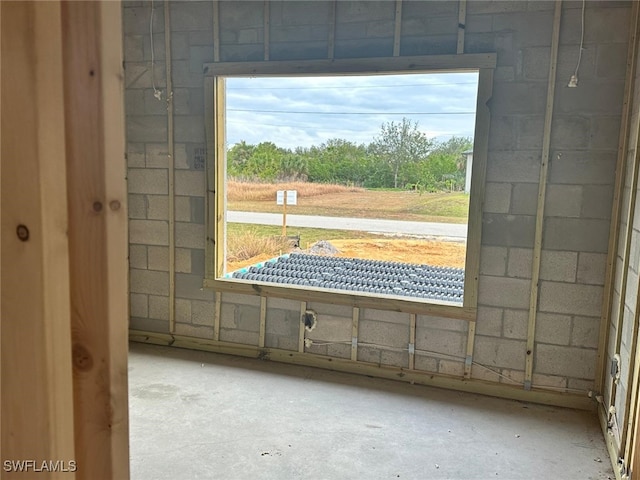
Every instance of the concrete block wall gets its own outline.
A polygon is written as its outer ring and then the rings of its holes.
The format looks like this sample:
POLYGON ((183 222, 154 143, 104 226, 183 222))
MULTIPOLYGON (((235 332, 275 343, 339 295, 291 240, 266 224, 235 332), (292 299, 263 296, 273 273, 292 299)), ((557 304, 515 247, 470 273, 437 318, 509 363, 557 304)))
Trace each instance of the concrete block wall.
MULTIPOLYGON (((587 2, 585 41, 577 89, 565 86, 576 65, 580 39, 581 2, 564 2, 544 229, 533 386, 586 391, 593 385, 624 78, 630 6, 627 2, 587 2)), ((475 350, 472 376, 482 380, 519 384, 523 382, 535 222, 554 2, 527 1, 468 1, 465 53, 496 52, 483 226, 475 350)), ((169 303, 167 114, 165 101, 154 98, 153 83, 165 96, 164 3, 156 0, 153 27, 155 68, 151 69, 150 2, 123 2, 125 49, 130 228, 131 328, 167 332, 169 303)), ((215 292, 201 288, 204 272, 204 109, 202 63, 213 61, 213 1, 170 2, 172 73, 174 104, 176 243, 176 333, 212 339, 215 292)), ((331 2, 270 2, 270 59, 293 60, 327 58, 331 2)), ((335 58, 392 56, 394 32, 394 2, 337 2, 335 26, 335 58)), ((403 2, 400 55, 451 54, 456 52, 458 2, 403 2)), ((418 315, 416 338, 416 369, 461 376, 466 350, 467 322, 418 315)), ((262 61, 264 53, 264 2, 219 2, 221 61, 262 61)), ((364 309, 360 315, 358 360, 402 367, 408 363, 409 314, 364 309)), ((350 358, 352 309, 317 303, 318 327, 307 336, 316 342, 307 352, 350 358)), ((257 346, 259 331, 259 298, 222 293, 220 340, 257 346)), ((265 346, 297 350, 300 302, 269 298, 267 304, 265 346)))

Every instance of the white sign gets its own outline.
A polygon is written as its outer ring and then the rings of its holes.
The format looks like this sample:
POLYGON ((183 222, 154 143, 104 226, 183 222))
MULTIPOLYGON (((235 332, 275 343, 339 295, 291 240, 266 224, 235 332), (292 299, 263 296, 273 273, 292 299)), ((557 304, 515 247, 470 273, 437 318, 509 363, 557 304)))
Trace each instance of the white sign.
POLYGON ((289 191, 280 190, 277 191, 276 200, 277 205, 284 205, 285 201, 285 192, 286 194, 286 205, 297 205, 297 191, 293 190, 289 191))

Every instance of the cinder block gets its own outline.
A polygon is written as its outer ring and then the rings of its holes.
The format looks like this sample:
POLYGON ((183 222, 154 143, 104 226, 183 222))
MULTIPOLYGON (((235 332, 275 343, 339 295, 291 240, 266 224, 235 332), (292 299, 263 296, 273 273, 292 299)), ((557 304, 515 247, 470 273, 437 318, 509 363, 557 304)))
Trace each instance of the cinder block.
POLYGON ((570 116, 554 116, 551 133, 551 144, 553 149, 585 149, 589 146, 591 123, 591 118, 584 116, 576 116, 575 113, 570 116))
POLYGON ((539 307, 540 311, 554 313, 575 314, 589 316, 598 316, 600 313, 602 298, 602 287, 597 286, 561 283, 543 281, 540 286, 539 307))
POLYGON ((545 207, 545 215, 551 217, 580 217, 582 206, 582 200, 583 192, 581 186, 573 185, 549 185, 546 192, 545 207))
MULTIPOLYGON (((615 150, 618 144, 621 120, 619 115, 613 116, 594 116, 591 123, 590 148, 594 149, 615 150)), ((621 63, 622 66, 626 65, 626 58, 625 61, 621 63)), ((626 56, 626 52, 622 53, 626 56)), ((624 74, 620 78, 623 78, 624 74)))
POLYGON ((315 41, 317 42, 285 43, 272 43, 270 49, 270 59, 275 60, 292 60, 305 59, 310 60, 326 58, 326 41, 315 41))
MULTIPOLYGON (((124 57, 126 62, 137 62, 144 60, 143 35, 123 35, 123 45, 124 57)), ((122 16, 126 17, 127 13, 122 16)))
POLYGON ((474 361, 479 363, 488 367, 499 367, 515 369, 523 368, 525 363, 526 341, 521 341, 481 336, 476 336, 474 351, 474 361))
POLYGON ((535 338, 536 342, 542 343, 562 345, 569 345, 571 334, 571 317, 564 315, 550 314, 539 312, 536 318, 536 327, 535 338))
POLYGON ((169 296, 169 281, 168 274, 164 272, 151 271, 147 270, 130 269, 130 292, 135 293, 141 293, 154 295, 169 296))
POLYGON ((221 320, 220 324, 221 328, 226 329, 236 329, 238 325, 237 306, 232 304, 222 303, 221 306, 221 320))
POLYGON ((501 373, 502 373, 502 377, 500 377, 499 382, 511 385, 523 384, 525 375, 524 371, 515 369, 503 369, 501 373))
POLYGON ((476 334, 482 335, 499 337, 502 335, 503 319, 503 309, 480 306, 478 308, 476 324, 476 334))
POLYGON ((395 324, 408 326, 410 322, 410 315, 406 313, 400 312, 395 312, 382 310, 368 309, 362 309, 360 312, 360 320, 365 319, 375 321, 395 324))
POLYGON ((182 142, 201 143, 205 142, 205 134, 204 117, 199 115, 181 115, 179 116, 175 116, 174 123, 174 137, 177 142, 182 142))
POLYGON ((171 26, 172 30, 179 31, 186 31, 209 30, 213 28, 213 3, 202 1, 200 2, 172 3, 170 8, 171 26))
POLYGON ((540 82, 501 83, 501 88, 494 91, 492 101, 492 111, 498 115, 515 114, 540 114, 544 113, 544 107, 546 103, 546 84, 540 82))
POLYGON ((597 348, 599 339, 599 332, 601 319, 598 317, 589 317, 575 316, 573 319, 573 325, 571 339, 571 345, 580 347, 591 348, 597 348))
POLYGON ((162 320, 169 320, 169 301, 168 297, 162 296, 149 295, 149 317, 152 318, 162 320))
POLYGON ((277 337, 278 341, 277 347, 280 349, 294 351, 298 351, 298 338, 292 338, 279 336, 277 337))
POLYGON ((171 56, 172 62, 178 60, 184 60, 189 58, 189 34, 185 32, 171 32, 171 56))
MULTIPOLYGON (((467 11, 467 15, 485 14, 490 13, 499 14, 504 13, 525 11, 527 7, 525 2, 508 2, 487 0, 489 1, 478 1, 470 2, 467 11)), ((513 16, 509 14, 508 18, 512 18, 513 16)))
POLYGON ((312 345, 304 347, 304 352, 318 355, 322 355, 327 356, 328 346, 329 345, 323 344, 312 344, 312 345))
MULTIPOLYGON (((191 337, 209 339, 213 338, 213 330, 211 327, 190 325, 192 324, 175 323, 175 333, 179 335, 189 336, 191 337)), ((242 343, 240 342, 233 342, 236 343, 242 343)))
POLYGON ((541 253, 540 279, 544 280, 566 282, 575 282, 576 276, 578 254, 574 252, 568 252, 544 250, 541 253))
POLYGON ((578 260, 577 282, 587 284, 604 285, 607 256, 606 254, 580 252, 578 260))
POLYGON ((195 46, 190 46, 190 68, 191 72, 196 73, 202 73, 203 71, 204 64, 213 62, 214 58, 214 49, 212 45, 199 45, 195 46))
MULTIPOLYGON (((625 51, 624 44, 602 44, 598 45, 598 50, 596 72, 599 78, 610 78, 614 80, 624 77, 625 73, 625 67, 627 63, 627 52, 625 51)), ((618 127, 620 126, 620 122, 618 122, 618 127)))
POLYGON ((205 176, 204 171, 196 171, 180 170, 175 172, 175 194, 185 196, 196 196, 203 197, 205 194, 205 176))
POLYGON ((519 149, 526 150, 530 149, 535 150, 541 148, 543 139, 544 117, 543 115, 529 115, 519 117, 517 125, 517 146, 519 149))
POLYGON ((318 315, 316 328, 312 331, 307 333, 306 337, 314 340, 332 342, 339 342, 344 341, 351 342, 352 330, 352 323, 350 319, 325 315, 318 315))
POLYGON ((510 115, 501 116, 497 115, 491 117, 491 127, 489 137, 489 149, 491 152, 489 163, 495 154, 496 151, 514 151, 516 144, 516 133, 515 120, 517 117, 510 115))
POLYGON ((460 377, 464 375, 464 364, 460 362, 456 362, 454 361, 441 359, 439 363, 438 373, 445 375, 460 377))
POLYGON ((408 325, 403 325, 367 320, 362 319, 359 323, 358 332, 358 340, 359 342, 390 346, 402 348, 407 348, 409 341, 409 329, 408 325))
POLYGON ((190 197, 176 196, 174 201, 175 211, 175 220, 178 222, 191 222, 191 216, 190 197))
POLYGON ((148 296, 144 294, 139 294, 132 293, 130 296, 130 316, 145 318, 149 317, 148 304, 148 296))
POLYGON ((260 309, 256 307, 249 306, 241 305, 237 306, 236 310, 238 329, 246 331, 250 331, 259 332, 260 316, 260 309))
POLYGON ((403 352, 387 350, 381 350, 380 363, 383 365, 387 365, 406 368, 408 365, 408 352, 403 352))
POLYGON ((539 344, 535 351, 535 360, 534 371, 539 374, 546 374, 564 376, 590 380, 594 378, 596 359, 596 350, 539 344))
POLYGON ((582 208, 580 216, 583 218, 596 218, 609 220, 611 216, 613 197, 613 186, 602 186, 586 185, 582 187, 583 191, 583 197, 582 208))
POLYGON ((425 329, 421 328, 416 330, 416 349, 433 353, 438 353, 463 357, 466 357, 466 346, 467 336, 465 332, 445 331, 441 331, 430 329, 425 329))
POLYGON ((414 364, 415 369, 418 370, 430 372, 438 372, 438 360, 432 357, 416 353, 415 355, 414 364))
POLYGON ((149 246, 148 249, 148 267, 150 270, 163 271, 169 271, 169 247, 149 246))
POLYGON ((167 105, 165 93, 163 91, 159 99, 156 96, 156 92, 152 88, 148 88, 144 90, 144 114, 147 115, 163 116, 165 119, 167 115, 167 105))
POLYGON ((511 247, 523 247, 532 248, 535 234, 535 217, 522 215, 490 214, 483 214, 482 245, 493 245, 511 247))
MULTIPOLYGON (((568 389, 580 390, 586 392, 592 391, 595 388, 594 381, 590 380, 585 380, 569 378, 568 381, 568 389)), ((610 403, 604 403, 608 405, 610 403)))
POLYGON ((558 117, 564 114, 569 115, 578 111, 583 114, 619 115, 622 102, 624 87, 624 82, 622 78, 616 82, 611 81, 608 85, 608 88, 603 88, 601 81, 580 80, 580 88, 567 88, 560 90, 561 94, 556 97, 554 108, 554 117, 557 108, 558 117))
MULTIPOLYGON (((134 7, 123 9, 123 29, 125 34, 148 34, 150 27, 151 13, 150 4, 138 7, 134 7)), ((164 10, 162 6, 158 4, 155 4, 152 27, 154 32, 164 32, 164 10)))
POLYGON ((191 273, 191 250, 189 249, 176 248, 175 255, 175 264, 176 272, 181 273, 191 273))
MULTIPOLYGON (((166 87, 166 77, 165 68, 157 63, 153 68, 153 78, 152 75, 152 65, 148 62, 127 62, 125 70, 125 88, 130 89, 134 88, 141 89, 152 89, 155 83, 156 88, 163 89, 166 87)), ((159 118, 164 121, 166 125, 166 118, 159 118)))
POLYGON ((205 240, 204 225, 199 225, 190 223, 176 222, 175 226, 176 228, 175 234, 176 242, 176 246, 184 248, 203 249, 205 248, 205 240))
POLYGON ((500 378, 498 375, 499 372, 496 372, 492 369, 484 368, 477 365, 472 365, 471 375, 472 379, 477 380, 498 383, 500 378))
MULTIPOLYGON (((172 61, 173 66, 172 77, 174 88, 187 87, 195 88, 198 87, 202 88, 204 83, 204 76, 200 73, 194 73, 190 71, 189 66, 190 65, 189 61, 185 59, 186 60, 178 60, 172 61)), ((224 48, 221 47, 221 60, 226 61, 223 56, 224 48)))
POLYGON ((192 323, 194 324, 213 327, 214 320, 215 304, 214 302, 210 302, 198 301, 194 300, 191 302, 192 306, 191 310, 192 312, 192 323))
POLYGON ((214 293, 213 291, 202 287, 203 281, 203 277, 199 275, 193 275, 181 273, 176 273, 176 296, 180 298, 199 300, 213 301, 214 293))
POLYGON ((537 210, 538 194, 539 187, 538 183, 519 183, 514 184, 511 201, 511 208, 510 213, 517 215, 535 215, 537 210))
POLYGON ((358 346, 357 353, 357 361, 373 363, 380 364, 381 351, 377 348, 364 346, 358 346))
POLYGON ((318 316, 325 315, 339 317, 345 317, 351 320, 353 311, 352 307, 341 305, 324 303, 312 302, 308 302, 307 308, 313 310, 317 312, 318 316))
POLYGON ((368 22, 378 20, 394 19, 394 6, 392 3, 380 2, 339 2, 336 8, 336 18, 345 23, 356 22, 368 22))
POLYGON ((508 276, 513 277, 530 279, 532 274, 532 260, 533 252, 531 249, 513 248, 509 248, 508 270, 508 276))
MULTIPOLYGON (((497 66, 494 70, 494 84, 497 84, 507 82, 511 82, 515 81, 515 68, 512 66, 508 66, 504 65, 502 66, 497 66)), ((508 150, 512 150, 514 148, 509 146, 508 150)), ((494 149, 490 143, 490 149, 492 150, 494 149)))
POLYGON ((136 143, 129 142, 127 145, 126 155, 128 168, 145 168, 145 144, 141 143, 136 143))
POLYGON ((192 249, 190 254, 191 258, 191 273, 197 275, 204 277, 205 269, 205 253, 204 249, 192 249))
MULTIPOLYGON (((488 14, 479 14, 475 15, 467 15, 465 27, 465 33, 488 33, 492 32, 492 28, 493 19, 492 15, 488 14)), ((404 29, 405 22, 403 22, 403 31, 404 29)))
POLYGON ((176 322, 185 323, 191 323, 191 301, 182 299, 175 299, 175 316, 176 322))
POLYGON ((130 268, 143 269, 147 269, 147 247, 142 245, 129 245, 129 264, 130 268))
POLYGON ((224 292, 222 295, 222 302, 239 305, 249 305, 259 307, 261 302, 260 296, 256 295, 250 295, 224 292))
POLYGON ((543 234, 543 244, 547 250, 561 250, 579 252, 595 252, 603 253, 608 250, 609 230, 609 222, 604 220, 563 218, 547 218, 545 222, 545 228, 543 234))
MULTIPOLYGON (((594 28, 589 31, 585 31, 585 42, 592 43, 618 43, 618 48, 626 53, 626 49, 624 43, 628 37, 629 33, 629 22, 630 8, 628 4, 623 7, 615 8, 594 8, 585 10, 585 23, 593 22, 594 28)), ((625 61, 627 56, 621 56, 618 61, 625 61)))
POLYGON ((262 25, 264 12, 263 4, 257 4, 253 2, 220 2, 219 9, 220 18, 225 20, 221 23, 227 28, 235 30, 242 28, 262 25))
MULTIPOLYGON (((145 160, 147 168, 168 168, 168 159, 169 155, 167 143, 147 143, 145 146, 145 160)), ((166 105, 165 108, 165 115, 166 113, 166 105)))
POLYGON ((132 330, 137 330, 153 332, 167 333, 169 329, 168 321, 165 321, 154 319, 131 317, 129 321, 129 328, 132 330))
MULTIPOLYGON (((145 115, 144 94, 144 89, 129 89, 124 92, 125 94, 125 112, 126 116, 139 115, 145 115)), ((144 164, 140 166, 144 167, 144 164)))
POLYGON ((327 355, 332 357, 339 358, 349 359, 351 355, 351 346, 344 344, 333 344, 331 345, 327 345, 327 355))
MULTIPOLYGON (((235 32, 236 36, 236 42, 240 44, 255 44, 259 42, 258 38, 262 39, 264 34, 263 29, 253 28, 249 28, 247 29, 240 29, 235 32)), ((279 35, 281 29, 275 29, 273 37, 277 38, 279 35)), ((274 41, 280 41, 282 40, 277 40, 274 38, 274 41)))
POLYGON ((220 50, 220 57, 221 61, 260 61, 264 59, 264 47, 260 44, 252 44, 238 45, 222 44, 220 50))
POLYGON ((441 330, 467 331, 468 323, 466 320, 460 320, 449 318, 445 318, 422 315, 417 315, 416 322, 417 327, 424 328, 429 328, 441 330))
POLYGON ((481 275, 479 281, 479 290, 478 301, 480 305, 520 309, 525 309, 529 307, 530 287, 530 280, 512 278, 496 277, 481 275))
POLYGON ((133 219, 129 221, 129 239, 130 243, 152 245, 168 245, 168 222, 151 220, 135 220, 133 219))
POLYGON ((143 169, 129 169, 127 175, 127 180, 128 192, 131 194, 159 194, 168 195, 168 174, 166 170, 154 169, 155 170, 143 169))
POLYGON ((147 218, 151 220, 167 220, 168 222, 169 216, 169 197, 165 195, 147 195, 147 218))
MULTIPOLYGON (((569 79, 575 73, 576 61, 576 48, 579 43, 579 38, 576 44, 560 44, 558 54, 558 62, 556 72, 556 79, 569 79)), ((595 45, 590 45, 583 48, 579 72, 580 81, 584 80, 591 80, 596 78, 596 72, 595 74, 596 64, 597 50, 595 45)))
POLYGON ((299 328, 301 328, 300 313, 299 311, 291 310, 284 310, 272 307, 268 304, 266 320, 266 332, 276 335, 281 336, 297 337, 299 333, 299 328))
POLYGON ((567 378, 560 376, 545 375, 534 373, 532 376, 532 385, 537 387, 545 388, 543 387, 563 388, 567 388, 567 378))
POLYGON ((550 183, 583 185, 587 184, 598 185, 612 185, 615 174, 616 156, 615 152, 593 150, 581 152, 564 151, 553 151, 551 157, 549 179, 550 183))
POLYGON ((295 312, 299 320, 300 313, 301 303, 300 301, 292 300, 284 298, 270 297, 267 302, 268 311, 271 309, 277 309, 290 311, 295 312))
POLYGON ((510 206, 512 184, 503 183, 487 183, 485 187, 485 202, 483 211, 487 213, 508 213, 510 206))
POLYGON ((147 212, 146 195, 134 195, 128 195, 128 203, 127 207, 129 219, 146 219, 147 212))
POLYGON ((488 275, 501 276, 505 274, 508 253, 508 249, 505 247, 483 246, 481 247, 480 262, 480 273, 484 275, 488 275))
POLYGON ((522 77, 527 80, 547 80, 549 75, 550 53, 550 49, 543 47, 534 47, 530 48, 524 48, 522 51, 522 77))
POLYGON ((527 340, 529 313, 527 310, 515 310, 505 309, 504 314, 504 320, 503 335, 507 338, 522 340, 527 340))
POLYGON ((323 25, 329 23, 330 5, 324 2, 314 2, 310 4, 307 2, 289 2, 282 5, 281 14, 281 23, 284 25, 323 25))
POLYGON ((538 183, 540 175, 540 154, 527 151, 497 152, 491 151, 487 160, 487 182, 499 182, 538 183))

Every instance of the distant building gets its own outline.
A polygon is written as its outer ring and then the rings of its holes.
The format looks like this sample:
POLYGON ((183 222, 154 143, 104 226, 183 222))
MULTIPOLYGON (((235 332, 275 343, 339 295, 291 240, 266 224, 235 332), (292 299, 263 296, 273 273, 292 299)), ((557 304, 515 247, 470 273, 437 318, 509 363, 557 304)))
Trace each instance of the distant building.
POLYGON ((472 173, 473 155, 473 150, 468 150, 462 153, 466 156, 465 171, 465 185, 464 189, 465 193, 470 193, 472 173))

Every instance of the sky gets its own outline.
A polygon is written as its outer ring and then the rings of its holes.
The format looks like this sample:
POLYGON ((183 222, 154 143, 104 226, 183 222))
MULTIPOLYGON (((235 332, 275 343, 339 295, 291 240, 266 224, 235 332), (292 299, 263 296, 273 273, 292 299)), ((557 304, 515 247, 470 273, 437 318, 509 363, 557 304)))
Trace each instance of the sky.
POLYGON ((285 77, 235 77, 226 79, 227 148, 241 141, 254 145, 268 140, 280 147, 288 148, 317 146, 333 138, 345 139, 358 144, 368 144, 380 133, 381 125, 392 121, 401 123, 403 116, 418 123, 418 129, 428 136, 442 142, 454 136, 473 137, 478 77, 477 72, 459 73, 347 76, 285 77))

